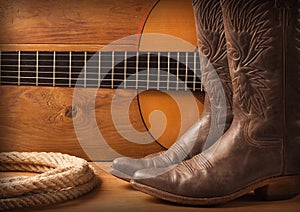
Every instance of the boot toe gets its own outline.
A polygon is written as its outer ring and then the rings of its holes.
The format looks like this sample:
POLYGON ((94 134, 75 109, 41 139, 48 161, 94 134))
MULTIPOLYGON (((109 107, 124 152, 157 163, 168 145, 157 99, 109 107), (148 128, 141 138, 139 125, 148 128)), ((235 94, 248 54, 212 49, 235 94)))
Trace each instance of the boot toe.
POLYGON ((160 168, 155 168, 141 169, 135 172, 132 178, 132 179, 137 180, 148 179, 155 178, 162 175, 175 167, 177 165, 171 165, 171 166, 160 168))
POLYGON ((139 167, 136 161, 133 160, 135 159, 124 157, 120 158, 118 158, 114 159, 111 167, 112 169, 111 173, 116 176, 122 178, 122 179, 131 178, 136 170, 138 170, 139 167))
POLYGON ((145 166, 143 160, 144 159, 136 159, 125 157, 120 157, 122 158, 117 158, 113 160, 111 174, 125 180, 130 180, 134 174, 137 170, 145 168, 145 166))
POLYGON ((160 198, 161 196, 161 192, 171 192, 174 190, 174 186, 176 183, 172 177, 173 176, 167 173, 177 165, 175 165, 164 168, 153 168, 140 170, 136 171, 131 181, 130 181, 133 188, 135 188, 135 189, 143 192, 160 198))

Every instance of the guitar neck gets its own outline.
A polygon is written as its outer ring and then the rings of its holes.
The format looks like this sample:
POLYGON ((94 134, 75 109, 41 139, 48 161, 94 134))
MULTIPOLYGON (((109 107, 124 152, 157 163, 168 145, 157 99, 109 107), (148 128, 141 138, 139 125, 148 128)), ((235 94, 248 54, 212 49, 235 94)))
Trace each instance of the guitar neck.
POLYGON ((75 52, 25 51, 2 51, 0 54, 0 85, 36 86, 81 87, 104 88, 114 88, 148 90, 152 89, 159 90, 191 90, 193 91, 202 90, 202 86, 200 78, 200 61, 198 52, 107 52, 75 52))

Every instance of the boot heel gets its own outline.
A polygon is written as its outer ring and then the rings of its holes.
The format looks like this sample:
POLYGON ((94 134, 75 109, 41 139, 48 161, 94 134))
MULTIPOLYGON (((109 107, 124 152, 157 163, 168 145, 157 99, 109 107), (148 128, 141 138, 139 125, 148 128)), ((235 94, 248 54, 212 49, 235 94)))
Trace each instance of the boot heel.
POLYGON ((266 200, 282 200, 289 199, 299 194, 300 194, 300 176, 291 176, 289 177, 283 177, 267 185, 257 189, 254 190, 255 194, 259 199, 266 200))

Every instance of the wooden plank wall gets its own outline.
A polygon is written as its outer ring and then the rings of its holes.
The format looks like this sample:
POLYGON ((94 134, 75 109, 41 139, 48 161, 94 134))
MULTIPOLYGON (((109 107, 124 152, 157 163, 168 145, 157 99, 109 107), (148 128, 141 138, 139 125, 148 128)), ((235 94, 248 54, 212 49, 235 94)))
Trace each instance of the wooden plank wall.
MULTIPOLYGON (((28 0, 10 0, 12 1, 1 0, 0 3, 0 42, 2 48, 34 50, 44 49, 51 50, 93 50, 99 50, 101 47, 121 38, 134 34, 141 33, 142 28, 149 11, 153 6, 156 0, 96 0, 91 0, 87 1, 83 0, 54 0, 50 1, 28 0)), ((124 45, 137 45, 136 41, 131 40, 124 43, 124 45)))
MULTIPOLYGON (((148 13, 156 1, 142 0, 93 0, 89 1, 77 0, 60 1, 18 0, 7 1, 0 0, 0 50, 44 50, 57 51, 61 50, 68 51, 96 51, 111 42, 129 35, 140 33, 148 13)), ((73 125, 73 118, 84 120, 91 111, 90 105, 94 104, 93 99, 83 99, 82 104, 76 105, 77 117, 70 117, 70 109, 72 105, 73 89, 67 88, 53 88, 22 86, 0 86, 1 101, 0 106, 0 151, 58 151, 89 159, 82 147, 78 142, 73 125)), ((103 89, 98 94, 96 102, 97 120, 106 139, 110 141, 110 146, 93 144, 93 140, 89 141, 91 150, 95 149, 92 160, 109 160, 113 158, 112 152, 116 151, 123 155, 139 157, 162 149, 158 144, 151 144, 147 146, 131 144, 114 131, 110 113, 110 106, 115 90, 103 89)), ((133 116, 131 120, 135 128, 139 131, 145 131, 138 109, 137 99, 135 98, 132 103, 133 116)), ((129 48, 137 48, 138 39, 133 39, 118 44, 117 49, 122 50, 129 48)), ((123 91, 123 97, 131 95, 136 91, 123 91)), ((88 129, 89 123, 85 123, 88 135, 90 129, 88 129)), ((149 134, 146 139, 151 139, 149 134)))
MULTIPOLYGON (((191 1, 175 0, 127 0, 54 0, 50 1, 28 0, 0 0, 0 50, 35 51, 39 50, 62 51, 97 51, 112 42, 130 35, 137 34, 129 39, 124 39, 120 42, 111 44, 110 50, 138 50, 140 34, 145 26, 144 31, 148 33, 164 33, 176 36, 191 43, 192 49, 196 44, 196 37, 191 1), (156 5, 155 9, 148 18, 151 9, 156 5), (147 17, 149 22, 144 26, 147 17)), ((116 132, 110 112, 111 101, 115 94, 115 90, 105 89, 100 89, 96 97, 96 102, 92 99, 84 97, 79 105, 72 105, 73 96, 73 89, 67 88, 62 88, 19 86, 0 86, 0 151, 58 151, 89 159, 100 161, 112 160, 116 156, 115 151, 119 154, 134 157, 139 157, 164 149, 156 142, 145 145, 130 142, 116 132), (83 128, 87 130, 88 139, 86 144, 92 153, 87 155, 78 141, 73 124, 74 119, 83 120, 83 128), (105 140, 109 140, 109 144, 95 142, 98 137, 89 132, 93 126, 86 120, 87 116, 95 112, 98 125, 105 140), (77 113, 77 117, 70 117, 72 106, 77 113), (94 112, 91 108, 95 102, 96 108, 94 112)), ((130 121, 135 129, 144 135, 138 138, 142 141, 154 140, 151 136, 145 132, 145 127, 140 115, 137 98, 133 98, 130 108, 130 121)), ((118 94, 122 102, 131 97, 136 92, 127 90, 118 94)), ((185 50, 180 46, 171 45, 173 51, 185 50)), ((120 116, 125 118, 126 114, 120 110, 120 116)), ((155 47, 150 41, 150 47, 155 47)), ((130 131, 125 126, 124 131, 130 131)), ((161 47, 160 43, 154 48, 161 47)))

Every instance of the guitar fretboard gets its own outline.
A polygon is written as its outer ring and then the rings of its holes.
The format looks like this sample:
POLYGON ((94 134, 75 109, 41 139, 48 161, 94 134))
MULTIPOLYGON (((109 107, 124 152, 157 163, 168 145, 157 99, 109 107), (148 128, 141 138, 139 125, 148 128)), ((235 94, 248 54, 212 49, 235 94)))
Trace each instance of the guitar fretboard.
POLYGON ((197 52, 78 52, 14 51, 2 51, 0 54, 0 85, 39 86, 78 87, 111 88, 155 90, 202 90, 202 86, 200 78, 200 60, 197 52))

